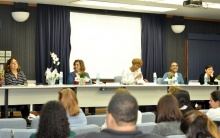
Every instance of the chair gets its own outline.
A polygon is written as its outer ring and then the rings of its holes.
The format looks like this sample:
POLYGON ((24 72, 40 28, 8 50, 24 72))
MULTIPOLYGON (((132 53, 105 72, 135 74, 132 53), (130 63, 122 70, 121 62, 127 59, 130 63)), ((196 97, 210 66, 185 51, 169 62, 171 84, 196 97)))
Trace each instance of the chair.
POLYGON ((38 129, 40 117, 39 116, 34 118, 33 118, 31 122, 31 129, 38 129))
POLYGON ((142 123, 155 122, 156 119, 156 115, 152 112, 143 112, 142 115, 142 123))
POLYGON ((122 77, 123 76, 115 76, 114 78, 114 82, 118 82, 121 83, 122 77))
POLYGON ((90 132, 100 132, 100 127, 94 124, 89 124, 91 125, 80 126, 74 127, 70 127, 70 130, 75 132, 76 134, 76 135, 90 132))
POLYGON ((163 78, 157 78, 157 84, 163 84, 163 78))
POLYGON ((99 127, 103 125, 105 121, 106 115, 104 114, 102 115, 92 115, 86 116, 87 120, 87 124, 89 125, 90 124, 95 124, 99 126, 99 127))
POLYGON ((12 138, 10 137, 17 138, 28 138, 32 135, 31 134, 38 132, 37 131, 36 129, 10 129, 6 128, 8 129, 0 129, 0 137, 3 138, 12 138))
POLYGON ((4 119, 0 119, 0 129, 3 128, 20 129, 26 129, 27 125, 27 123, 25 119, 21 118, 6 118, 4 119))
POLYGON ((184 135, 168 135, 170 136, 166 136, 166 138, 186 138, 186 136, 184 135))
POLYGON ((136 125, 136 129, 143 132, 144 134, 149 133, 151 133, 154 128, 157 124, 153 122, 148 122, 150 123, 144 123, 138 124, 136 125))

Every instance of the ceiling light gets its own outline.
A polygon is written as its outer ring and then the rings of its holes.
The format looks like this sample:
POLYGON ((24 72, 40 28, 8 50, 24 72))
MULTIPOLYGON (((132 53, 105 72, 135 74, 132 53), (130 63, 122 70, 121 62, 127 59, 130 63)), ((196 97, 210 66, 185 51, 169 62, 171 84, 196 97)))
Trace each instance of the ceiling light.
POLYGON ((184 21, 184 17, 182 16, 173 16, 173 18, 171 28, 172 29, 174 33, 180 33, 184 31, 185 27, 184 21))
POLYGON ((175 8, 171 8, 157 7, 147 6, 139 5, 135 5, 120 3, 107 2, 95 1, 79 0, 81 1, 76 1, 72 2, 72 4, 83 5, 96 6, 103 7, 118 8, 130 9, 149 11, 165 12, 167 11, 178 10, 175 8))

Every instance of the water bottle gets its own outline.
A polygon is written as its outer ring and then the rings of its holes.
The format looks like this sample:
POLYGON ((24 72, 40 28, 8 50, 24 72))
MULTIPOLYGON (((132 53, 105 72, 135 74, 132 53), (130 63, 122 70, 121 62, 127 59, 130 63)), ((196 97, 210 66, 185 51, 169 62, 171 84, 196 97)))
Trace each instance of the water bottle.
POLYGON ((59 79, 59 85, 63 85, 63 72, 60 72, 59 79))
POLYGON ((153 74, 153 80, 154 84, 157 84, 157 75, 155 71, 153 74))
POLYGON ((99 84, 100 82, 100 77, 99 73, 97 73, 96 78, 96 84, 99 84))
POLYGON ((174 73, 176 74, 174 75, 175 79, 174 84, 178 84, 178 73, 174 73))
POLYGON ((205 74, 204 77, 204 85, 207 85, 208 83, 207 84, 208 80, 207 74, 205 74))

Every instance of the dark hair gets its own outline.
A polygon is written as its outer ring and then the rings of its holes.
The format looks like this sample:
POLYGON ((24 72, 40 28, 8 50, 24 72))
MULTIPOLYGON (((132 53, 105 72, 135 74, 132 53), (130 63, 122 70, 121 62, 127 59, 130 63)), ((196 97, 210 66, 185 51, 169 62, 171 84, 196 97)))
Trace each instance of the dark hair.
POLYGON ((176 92, 173 94, 176 98, 177 98, 178 102, 180 108, 185 105, 187 105, 187 107, 190 103, 190 97, 189 93, 185 90, 180 90, 176 92))
POLYGON ((213 66, 212 65, 208 65, 204 68, 207 69, 212 67, 213 69, 213 66))
POLYGON ((180 110, 179 111, 179 107, 177 99, 171 94, 167 94, 160 98, 160 100, 158 102, 157 106, 157 110, 158 114, 157 121, 158 123, 162 122, 173 121, 180 121, 182 118, 182 114, 180 110))
POLYGON ((21 69, 19 64, 18 64, 18 60, 16 58, 12 57, 13 58, 8 59, 7 63, 6 63, 4 68, 6 69, 4 69, 6 73, 7 73, 11 72, 10 65, 12 61, 12 60, 16 60, 18 65, 17 72, 18 71, 19 73, 21 69))
POLYGON ((220 137, 218 129, 214 122, 213 122, 203 113, 197 110, 190 110, 192 111, 188 111, 184 116, 184 117, 181 122, 180 128, 185 135, 186 133, 187 138, 208 138, 206 137, 213 138, 218 138, 220 137))
POLYGON ((217 91, 214 91, 210 94, 212 98, 215 102, 220 101, 220 90, 215 90, 217 91))
POLYGON ((178 66, 177 62, 173 61, 175 62, 171 62, 170 67, 171 67, 173 63, 176 63, 178 66))
POLYGON ((112 114, 113 118, 114 118, 117 125, 121 126, 125 123, 131 123, 135 125, 137 120, 138 104, 136 100, 132 95, 124 93, 117 93, 119 94, 115 94, 110 101, 107 109, 108 111, 108 113, 112 114))
MULTIPOLYGON (((78 63, 79 61, 80 66, 80 70, 83 72, 86 70, 85 65, 83 60, 78 59, 74 61, 73 65, 75 65, 77 61, 78 63)), ((75 68, 74 69, 75 71, 75 68)))
POLYGON ((36 135, 36 138, 47 138, 51 137, 56 138, 64 138, 69 137, 70 133, 70 131, 68 119, 66 113, 66 111, 61 103, 57 101, 48 101, 43 107, 41 111, 40 118, 39 127, 38 131, 36 135))

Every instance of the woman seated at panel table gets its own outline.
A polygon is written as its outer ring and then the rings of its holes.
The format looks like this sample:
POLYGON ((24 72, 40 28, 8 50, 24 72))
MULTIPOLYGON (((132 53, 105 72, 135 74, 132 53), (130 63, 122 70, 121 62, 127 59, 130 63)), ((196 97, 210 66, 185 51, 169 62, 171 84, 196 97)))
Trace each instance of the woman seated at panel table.
POLYGON ((143 84, 144 82, 148 82, 148 81, 143 79, 142 73, 140 67, 141 67, 143 63, 141 59, 137 58, 134 58, 132 61, 132 66, 129 68, 124 69, 122 73, 122 78, 121 83, 127 85, 143 84))
POLYGON ((210 84, 214 84, 214 81, 216 77, 214 74, 213 66, 211 65, 209 65, 205 67, 205 72, 200 75, 199 80, 199 81, 201 85, 204 84, 204 76, 207 75, 207 80, 208 78, 207 83, 210 84))
MULTIPOLYGON (((5 66, 5 85, 24 85, 25 82, 27 82, 26 76, 24 74, 21 70, 21 69, 16 58, 12 58, 8 60, 5 66)), ((17 107, 21 112, 23 118, 27 119, 29 115, 29 109, 27 105, 20 105, 22 106, 17 106, 17 107)))

